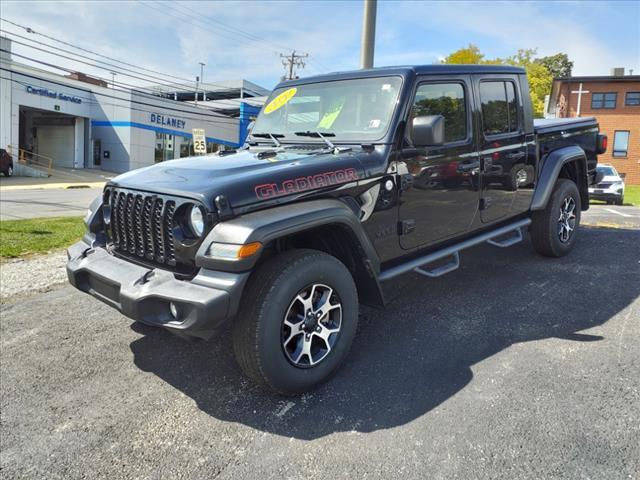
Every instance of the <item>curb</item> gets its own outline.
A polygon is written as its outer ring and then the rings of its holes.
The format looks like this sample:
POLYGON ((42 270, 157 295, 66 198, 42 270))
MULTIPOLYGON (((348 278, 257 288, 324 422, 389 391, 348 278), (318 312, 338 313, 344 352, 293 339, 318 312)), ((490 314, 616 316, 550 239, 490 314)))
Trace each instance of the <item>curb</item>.
POLYGON ((0 192, 6 191, 23 190, 50 189, 79 189, 102 188, 106 182, 88 182, 86 183, 56 183, 42 184, 20 185, 0 185, 0 192))

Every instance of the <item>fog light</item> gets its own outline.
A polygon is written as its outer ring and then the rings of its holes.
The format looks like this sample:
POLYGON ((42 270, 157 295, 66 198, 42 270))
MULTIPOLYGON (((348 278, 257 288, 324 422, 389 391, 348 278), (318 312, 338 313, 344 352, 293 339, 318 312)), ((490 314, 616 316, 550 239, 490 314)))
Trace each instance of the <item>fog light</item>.
POLYGON ((171 302, 170 303, 170 312, 174 319, 179 320, 180 312, 179 308, 175 303, 171 302))

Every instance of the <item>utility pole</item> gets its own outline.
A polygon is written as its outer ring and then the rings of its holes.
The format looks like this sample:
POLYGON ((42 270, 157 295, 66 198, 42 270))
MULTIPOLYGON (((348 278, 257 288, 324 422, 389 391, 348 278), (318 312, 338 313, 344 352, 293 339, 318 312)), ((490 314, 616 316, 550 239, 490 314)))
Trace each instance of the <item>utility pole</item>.
POLYGON ((377 0, 364 0, 364 5, 363 22, 361 42, 361 59, 360 63, 361 69, 373 68, 374 58, 375 34, 376 18, 377 0))
POLYGON ((286 74, 282 78, 282 80, 290 80, 299 78, 296 74, 295 76, 294 68, 299 67, 304 68, 305 64, 304 59, 308 57, 308 54, 298 55, 294 49, 290 55, 279 54, 282 59, 282 63, 285 68, 286 74))
POLYGON ((206 102, 206 88, 204 85, 203 69, 206 63, 200 62, 199 63, 201 67, 201 71, 200 80, 202 84, 203 90, 203 102, 206 102))

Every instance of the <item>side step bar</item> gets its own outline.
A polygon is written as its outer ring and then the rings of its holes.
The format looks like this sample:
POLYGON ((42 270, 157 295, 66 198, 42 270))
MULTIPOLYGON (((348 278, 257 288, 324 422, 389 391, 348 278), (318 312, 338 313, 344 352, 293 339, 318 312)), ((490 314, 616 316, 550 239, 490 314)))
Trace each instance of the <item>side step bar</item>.
POLYGON ((489 231, 468 239, 464 241, 390 268, 381 272, 379 279, 383 281, 389 280, 410 271, 414 271, 419 274, 431 277, 437 277, 450 272, 458 268, 460 264, 459 256, 459 252, 470 247, 486 242, 498 247, 505 248, 521 241, 523 237, 521 229, 531 224, 531 219, 527 218, 504 226, 495 230, 489 231), (452 256, 452 261, 442 266, 430 270, 423 267, 429 264, 447 257, 452 256), (500 240, 495 239, 510 234, 512 235, 508 238, 500 240))

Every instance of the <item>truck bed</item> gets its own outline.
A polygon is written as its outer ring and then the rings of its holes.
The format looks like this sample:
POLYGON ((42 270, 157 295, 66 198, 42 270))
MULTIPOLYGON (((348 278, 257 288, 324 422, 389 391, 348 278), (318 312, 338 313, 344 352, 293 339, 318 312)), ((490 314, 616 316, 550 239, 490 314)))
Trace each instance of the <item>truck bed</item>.
POLYGON ((539 119, 534 119, 534 130, 536 134, 544 134, 561 130, 572 129, 582 127, 588 127, 597 126, 597 120, 593 117, 581 117, 577 118, 561 118, 539 119))

